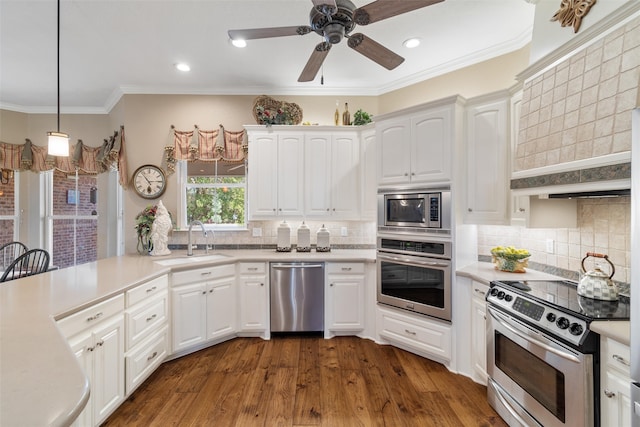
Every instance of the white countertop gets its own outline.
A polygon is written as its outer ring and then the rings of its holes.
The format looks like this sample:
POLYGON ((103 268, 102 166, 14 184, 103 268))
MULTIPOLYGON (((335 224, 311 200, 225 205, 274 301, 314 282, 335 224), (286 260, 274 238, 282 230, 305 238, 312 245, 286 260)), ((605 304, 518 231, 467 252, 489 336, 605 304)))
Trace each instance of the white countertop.
MULTIPOLYGON (((273 260, 300 261, 344 261, 375 262, 375 250, 335 250, 325 253, 281 253, 265 250, 238 250, 234 251, 211 251, 226 254, 228 258, 216 261, 190 261, 184 266, 163 267, 153 261, 185 254, 180 251, 166 257, 153 257, 133 255, 109 258, 71 268, 57 270, 13 281, 0 283, 0 425, 4 427, 23 426, 55 426, 66 425, 78 415, 85 405, 88 398, 88 382, 66 340, 58 330, 55 321, 173 270, 241 261, 269 261, 273 260)), ((196 250, 196 257, 203 254, 196 250)))
MULTIPOLYGON (((470 278, 488 285, 492 280, 557 280, 563 278, 550 274, 529 269, 524 273, 513 273, 500 271, 495 269, 493 263, 483 262, 478 262, 456 271, 457 275, 470 278)), ((609 337, 623 344, 630 345, 630 321, 604 320, 597 320, 590 323, 590 329, 603 336, 609 337)))

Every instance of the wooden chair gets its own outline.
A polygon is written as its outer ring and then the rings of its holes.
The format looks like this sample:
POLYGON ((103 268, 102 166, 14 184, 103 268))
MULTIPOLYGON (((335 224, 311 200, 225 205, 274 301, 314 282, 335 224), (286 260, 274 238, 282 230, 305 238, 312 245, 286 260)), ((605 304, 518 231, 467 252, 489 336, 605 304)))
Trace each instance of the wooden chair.
POLYGON ((0 282, 3 282, 42 273, 48 270, 50 259, 50 255, 46 250, 40 249, 33 249, 24 253, 14 260, 4 272, 0 278, 0 282))
POLYGON ((27 246, 22 243, 17 241, 6 243, 0 246, 0 270, 3 271, 17 258, 28 250, 27 246))

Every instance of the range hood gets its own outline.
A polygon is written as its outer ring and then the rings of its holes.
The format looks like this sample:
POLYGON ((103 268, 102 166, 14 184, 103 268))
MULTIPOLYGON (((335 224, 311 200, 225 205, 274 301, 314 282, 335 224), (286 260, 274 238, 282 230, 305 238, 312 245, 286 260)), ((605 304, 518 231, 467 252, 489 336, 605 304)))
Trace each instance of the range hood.
POLYGON ((630 189, 621 189, 619 190, 613 190, 591 191, 575 192, 561 193, 549 194, 547 198, 554 199, 564 199, 587 198, 600 198, 623 197, 630 197, 631 193, 630 189))

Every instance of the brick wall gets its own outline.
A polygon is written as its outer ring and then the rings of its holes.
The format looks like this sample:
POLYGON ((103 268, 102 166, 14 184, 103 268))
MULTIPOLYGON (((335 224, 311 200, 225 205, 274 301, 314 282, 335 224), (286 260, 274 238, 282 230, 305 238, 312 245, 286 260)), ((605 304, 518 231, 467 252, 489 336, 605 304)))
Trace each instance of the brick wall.
MULTIPOLYGON (((74 219, 55 219, 53 223, 53 243, 52 264, 62 268, 74 265, 74 219)), ((81 264, 97 260, 97 217, 89 219, 75 219, 76 227, 75 234, 76 264, 81 264)), ((54 175, 53 210, 54 216, 61 215, 76 215, 76 205, 69 202, 69 191, 75 191, 76 183, 75 179, 70 179, 63 173, 56 171, 54 175)), ((84 216, 91 215, 97 209, 96 205, 90 202, 91 189, 96 187, 96 176, 80 175, 78 179, 78 216, 84 216)))
MULTIPOLYGON (((15 212, 14 187, 14 178, 12 177, 7 184, 0 183, 0 215, 7 216, 13 216, 15 212)), ((4 220, 0 220, 0 245, 14 240, 13 232, 14 220, 10 219, 6 219, 4 220)))

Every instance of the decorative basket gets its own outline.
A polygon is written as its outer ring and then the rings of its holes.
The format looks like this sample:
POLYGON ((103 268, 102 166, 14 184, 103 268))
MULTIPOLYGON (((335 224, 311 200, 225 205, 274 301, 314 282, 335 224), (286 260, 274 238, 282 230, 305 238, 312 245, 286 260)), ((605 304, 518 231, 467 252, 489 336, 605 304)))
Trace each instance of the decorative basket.
POLYGON ((301 124, 303 115, 302 109, 297 104, 280 101, 265 95, 257 96, 253 103, 252 112, 257 124, 271 125, 275 124, 294 125, 301 124))
POLYGON ((521 259, 517 260, 512 260, 497 256, 493 256, 492 261, 495 265, 496 269, 501 271, 517 273, 525 273, 525 267, 528 267, 528 258, 521 259))

